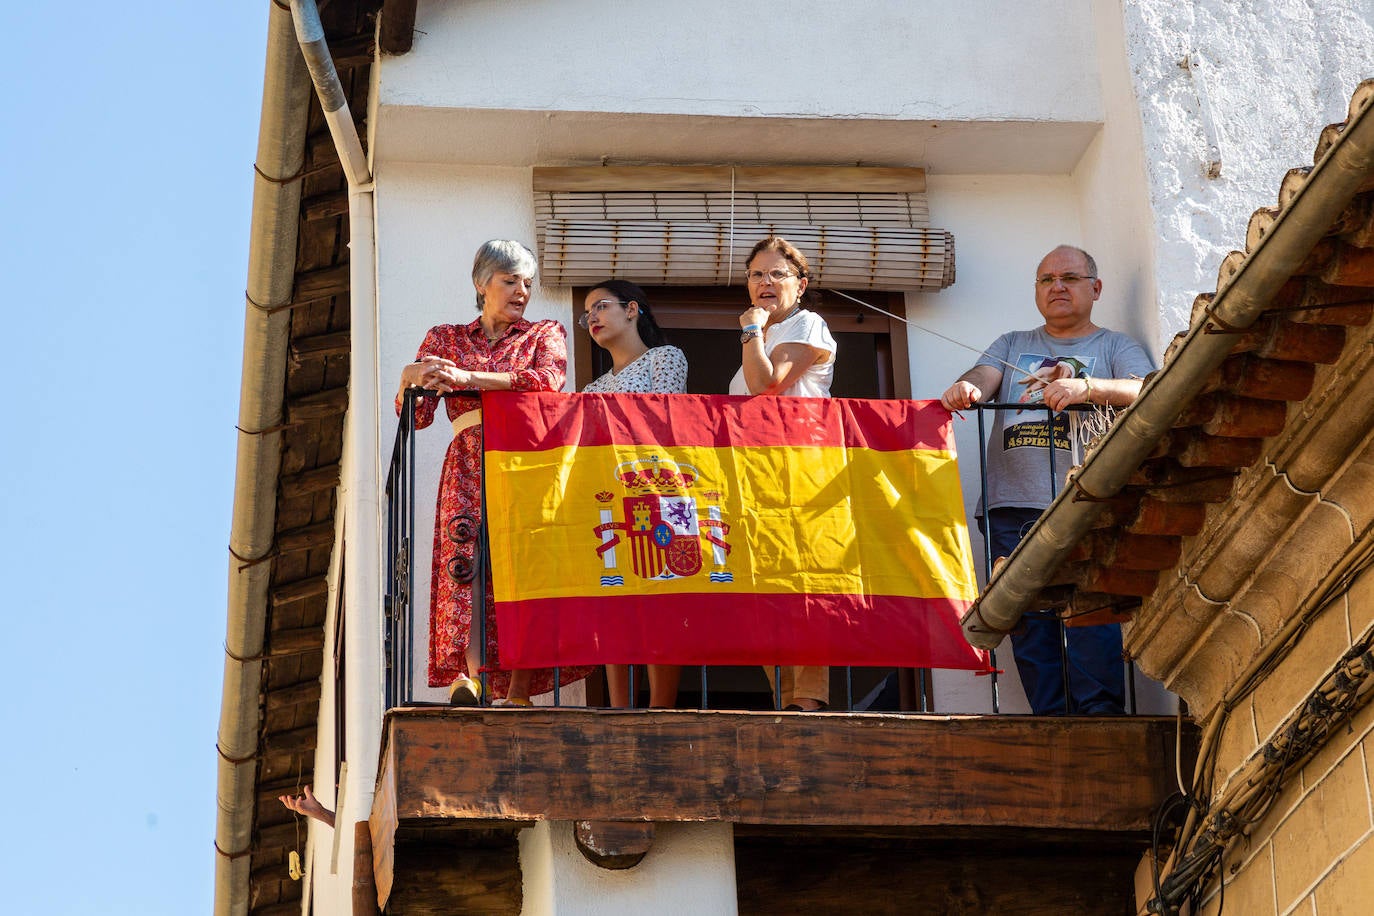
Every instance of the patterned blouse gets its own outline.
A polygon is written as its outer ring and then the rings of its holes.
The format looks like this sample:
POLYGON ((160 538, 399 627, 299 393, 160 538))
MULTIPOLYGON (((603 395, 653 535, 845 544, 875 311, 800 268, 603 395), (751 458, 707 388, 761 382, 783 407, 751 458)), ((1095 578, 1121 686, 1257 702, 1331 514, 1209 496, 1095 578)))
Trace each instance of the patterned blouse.
POLYGON ((610 370, 586 386, 583 392, 636 392, 685 393, 688 367, 686 358, 681 350, 673 346, 661 346, 648 350, 618 373, 610 370))

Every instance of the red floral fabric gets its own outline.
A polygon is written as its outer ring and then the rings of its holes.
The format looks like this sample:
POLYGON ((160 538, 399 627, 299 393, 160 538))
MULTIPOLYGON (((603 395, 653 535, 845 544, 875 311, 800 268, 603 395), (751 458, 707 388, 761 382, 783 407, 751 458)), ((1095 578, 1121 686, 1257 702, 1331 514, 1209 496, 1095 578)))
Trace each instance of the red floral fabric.
MULTIPOLYGON (((433 546, 428 681, 431 687, 446 686, 468 671, 465 658, 472 623, 474 552, 480 519, 481 424, 467 428, 451 440, 444 459, 437 500, 433 546)), ((560 323, 549 320, 533 323, 523 320, 511 325, 500 339, 490 343, 478 321, 465 325, 438 325, 429 331, 417 353, 417 360, 429 355, 445 358, 470 371, 514 372, 513 387, 519 391, 559 391, 564 384, 567 360, 566 333, 560 323)), ((500 669, 492 583, 486 578, 486 665, 492 697, 506 696, 511 674, 500 669)), ((450 421, 480 406, 478 396, 463 396, 444 399, 450 421)), ((431 425, 439 399, 423 398, 416 405, 416 429, 431 425)), ((532 675, 531 694, 540 694, 553 688, 553 670, 541 668, 532 675)), ((593 667, 560 668, 559 682, 565 686, 589 675, 593 667)))

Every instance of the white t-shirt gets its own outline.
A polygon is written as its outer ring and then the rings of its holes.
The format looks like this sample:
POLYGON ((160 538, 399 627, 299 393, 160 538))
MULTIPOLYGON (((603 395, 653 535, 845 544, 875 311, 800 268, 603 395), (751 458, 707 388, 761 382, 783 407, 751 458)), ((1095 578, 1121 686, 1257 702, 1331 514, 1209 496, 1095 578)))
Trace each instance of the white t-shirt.
POLYGON ((584 387, 583 392, 626 392, 685 393, 688 365, 684 354, 679 348, 672 346, 662 346, 648 350, 618 373, 610 370, 584 387))
MULTIPOLYGON (((777 393, 783 396, 818 397, 830 397, 830 388, 834 370, 836 343, 823 318, 809 310, 798 308, 786 319, 764 330, 764 350, 770 357, 775 349, 784 343, 799 342, 831 354, 830 358, 821 363, 812 364, 792 387, 777 393)), ((730 382, 729 393, 733 395, 750 395, 741 366, 730 382)))

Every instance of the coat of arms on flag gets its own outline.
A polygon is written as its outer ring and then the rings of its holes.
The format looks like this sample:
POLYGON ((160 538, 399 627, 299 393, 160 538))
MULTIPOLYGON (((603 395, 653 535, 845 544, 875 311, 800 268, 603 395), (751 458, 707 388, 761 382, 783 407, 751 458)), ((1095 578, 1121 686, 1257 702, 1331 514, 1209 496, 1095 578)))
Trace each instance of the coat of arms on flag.
POLYGON ((712 490, 701 494, 708 504, 706 518, 699 518, 697 501, 691 492, 698 482, 697 468, 653 455, 646 460, 623 461, 616 469, 616 478, 630 495, 623 498, 623 516, 618 522, 613 515, 614 494, 604 490, 595 495, 600 507, 600 523, 593 532, 603 540, 595 551, 601 556, 605 572, 600 579, 603 586, 624 585, 624 577, 619 573, 622 552, 617 551, 624 532, 632 570, 639 578, 664 580, 696 576, 703 567, 703 539, 712 551, 711 582, 733 582, 733 575, 723 567, 731 546, 723 539, 730 527, 721 520, 720 493, 712 490))

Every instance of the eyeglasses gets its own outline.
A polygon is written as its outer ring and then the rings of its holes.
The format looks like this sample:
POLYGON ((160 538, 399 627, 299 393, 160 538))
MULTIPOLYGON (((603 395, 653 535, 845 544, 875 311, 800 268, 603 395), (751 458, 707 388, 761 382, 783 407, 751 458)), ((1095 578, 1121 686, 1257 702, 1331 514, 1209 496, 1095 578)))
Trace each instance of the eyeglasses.
POLYGON ((1087 276, 1074 273, 1066 273, 1058 275, 1050 274, 1039 276, 1036 281, 1038 286, 1046 289, 1051 288, 1057 283, 1062 283, 1067 286, 1075 284, 1085 280, 1093 280, 1098 279, 1094 276, 1087 276))
POLYGON ((765 277, 774 283, 779 283, 790 277, 797 276, 797 274, 793 272, 779 268, 776 268, 768 271, 754 270, 746 270, 746 278, 749 283, 761 283, 765 277))
POLYGON ((628 303, 613 299, 603 299, 591 304, 578 318, 578 325, 584 329, 588 329, 593 316, 599 317, 604 310, 614 305, 625 307, 628 303))

